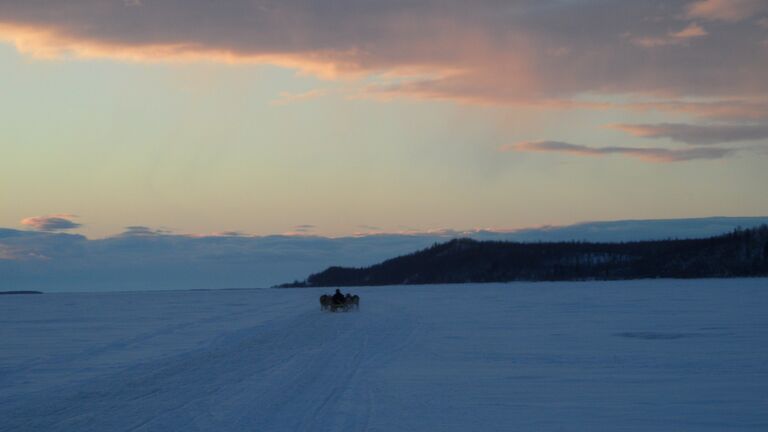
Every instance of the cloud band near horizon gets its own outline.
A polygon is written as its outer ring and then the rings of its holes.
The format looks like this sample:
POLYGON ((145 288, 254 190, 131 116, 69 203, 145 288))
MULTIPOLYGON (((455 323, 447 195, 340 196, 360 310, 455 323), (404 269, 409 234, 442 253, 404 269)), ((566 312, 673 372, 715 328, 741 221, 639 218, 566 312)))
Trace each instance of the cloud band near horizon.
POLYGON ((593 147, 557 141, 526 141, 510 145, 502 146, 499 151, 545 152, 569 154, 573 155, 598 157, 610 155, 623 155, 649 162, 663 163, 680 162, 701 159, 719 159, 730 155, 737 150, 711 147, 699 148, 675 149, 624 147, 609 146, 605 147, 593 147))

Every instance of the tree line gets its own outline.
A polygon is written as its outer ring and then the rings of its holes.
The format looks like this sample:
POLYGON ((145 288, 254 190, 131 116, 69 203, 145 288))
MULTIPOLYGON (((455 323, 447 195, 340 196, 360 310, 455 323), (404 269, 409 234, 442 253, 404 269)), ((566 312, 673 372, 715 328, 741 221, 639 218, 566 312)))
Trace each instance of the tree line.
POLYGON ((359 286, 374 285, 429 284, 530 281, 605 280, 655 278, 698 278, 768 276, 768 224, 749 229, 737 229, 727 234, 701 239, 675 239, 613 243, 571 242, 548 242, 530 243, 499 241, 479 241, 463 238, 437 244, 423 250, 391 259, 372 266, 363 268, 333 267, 309 276, 306 280, 280 285, 286 287, 359 286))

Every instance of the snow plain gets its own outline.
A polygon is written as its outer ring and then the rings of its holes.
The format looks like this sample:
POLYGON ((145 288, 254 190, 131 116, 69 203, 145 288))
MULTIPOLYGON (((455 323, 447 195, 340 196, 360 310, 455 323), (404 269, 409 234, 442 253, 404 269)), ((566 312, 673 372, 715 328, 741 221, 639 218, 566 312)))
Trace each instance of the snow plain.
POLYGON ((0 297, 0 431, 691 431, 768 431, 768 279, 741 279, 460 285, 357 288, 351 290, 361 296, 361 311, 335 314, 320 311, 317 298, 325 289, 71 293, 0 297))

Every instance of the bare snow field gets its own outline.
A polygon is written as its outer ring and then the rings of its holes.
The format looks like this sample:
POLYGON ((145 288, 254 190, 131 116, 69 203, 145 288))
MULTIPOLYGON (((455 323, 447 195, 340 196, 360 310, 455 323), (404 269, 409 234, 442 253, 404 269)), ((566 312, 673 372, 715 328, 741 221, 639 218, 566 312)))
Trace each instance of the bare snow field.
POLYGON ((0 431, 19 432, 50 431, 727 431, 768 431, 768 279, 732 280, 649 280, 621 282, 531 283, 357 288, 350 291, 361 295, 361 311, 335 314, 320 311, 317 297, 328 289, 82 293, 0 296, 0 431))

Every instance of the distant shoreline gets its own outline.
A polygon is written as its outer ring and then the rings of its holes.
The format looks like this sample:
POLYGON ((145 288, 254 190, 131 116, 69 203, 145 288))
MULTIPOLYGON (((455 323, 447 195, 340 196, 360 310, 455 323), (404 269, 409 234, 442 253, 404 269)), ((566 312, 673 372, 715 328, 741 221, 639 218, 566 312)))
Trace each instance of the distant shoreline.
POLYGON ((19 290, 17 291, 0 291, 0 295, 16 295, 35 294, 43 294, 43 292, 39 291, 19 290))
POLYGON ((654 279, 660 278, 691 279, 768 276, 768 224, 747 230, 737 229, 730 233, 701 239, 675 239, 648 241, 605 243, 577 242, 545 242, 531 243, 496 241, 479 241, 467 238, 450 240, 410 254, 396 257, 368 267, 360 268, 335 266, 309 276, 306 280, 283 284, 278 288, 410 285, 531 281, 572 281, 654 279))

